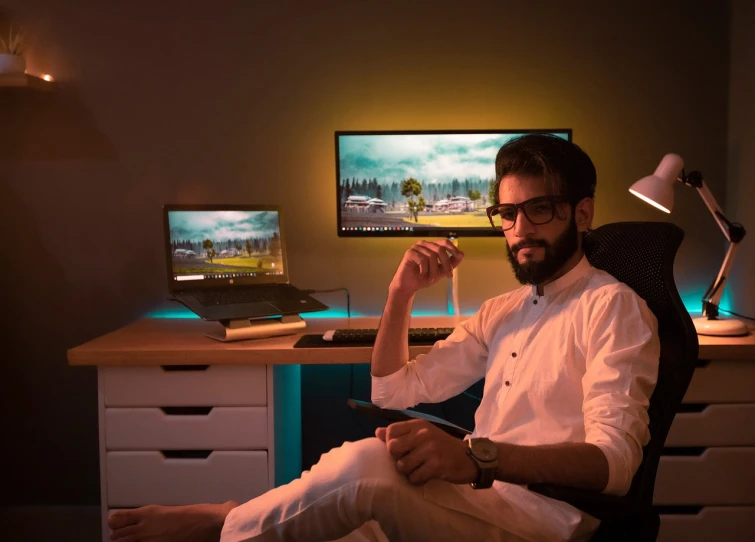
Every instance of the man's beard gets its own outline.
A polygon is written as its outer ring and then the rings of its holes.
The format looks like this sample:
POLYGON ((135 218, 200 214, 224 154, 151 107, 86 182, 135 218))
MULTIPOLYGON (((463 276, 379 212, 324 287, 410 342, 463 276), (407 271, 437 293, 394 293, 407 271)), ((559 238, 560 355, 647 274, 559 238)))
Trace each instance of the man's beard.
POLYGON ((556 240, 552 245, 544 240, 536 239, 526 239, 512 246, 507 246, 507 257, 512 266, 516 279, 522 284, 540 284, 548 280, 558 272, 574 254, 578 248, 578 232, 576 222, 572 216, 569 226, 556 240), (542 261, 530 260, 521 264, 517 259, 517 254, 520 249, 528 247, 543 247, 545 253, 542 261))

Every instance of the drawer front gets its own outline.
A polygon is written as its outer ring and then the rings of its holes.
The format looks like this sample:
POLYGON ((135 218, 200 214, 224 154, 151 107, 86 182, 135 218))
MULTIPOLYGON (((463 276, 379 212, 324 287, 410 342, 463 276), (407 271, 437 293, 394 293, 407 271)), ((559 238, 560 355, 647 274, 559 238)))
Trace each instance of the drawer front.
POLYGON ((755 404, 716 404, 707 406, 702 412, 684 412, 676 414, 665 443, 666 447, 699 447, 722 446, 755 446, 755 404))
POLYGON ((148 504, 179 505, 202 503, 220 503, 230 500, 242 503, 262 494, 268 490, 268 464, 266 451, 234 451, 212 452, 207 458, 167 458, 160 452, 123 451, 125 452, 107 452, 107 506, 111 508, 144 506, 148 504))
POLYGON ((103 380, 103 389, 105 405, 109 407, 223 406, 265 406, 267 402, 266 385, 266 366, 192 366, 164 367, 100 367, 100 376, 103 380))
POLYGON ((661 514, 661 522, 657 542, 708 542, 715 541, 738 542, 752 542, 755 538, 755 507, 741 506, 743 507, 706 507, 696 514, 687 515, 681 514, 661 514))
POLYGON ((111 450, 185 450, 200 449, 223 450, 251 450, 268 448, 267 407, 217 407, 205 409, 184 408, 177 409, 165 408, 107 408, 105 413, 106 423, 106 449, 111 450))
POLYGON ((755 448, 749 447, 739 448, 708 448, 700 456, 674 456, 664 455, 660 459, 654 492, 654 504, 659 505, 755 505, 755 448))
POLYGON ((706 366, 696 368, 688 389, 683 400, 686 403, 755 403, 755 360, 716 360, 709 362, 706 366))

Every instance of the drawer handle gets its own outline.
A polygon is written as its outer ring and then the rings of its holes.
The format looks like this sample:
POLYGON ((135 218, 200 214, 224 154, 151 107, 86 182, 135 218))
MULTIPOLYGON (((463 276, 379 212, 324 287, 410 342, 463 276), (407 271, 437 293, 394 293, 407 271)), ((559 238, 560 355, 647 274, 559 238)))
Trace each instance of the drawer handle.
POLYGON ((209 369, 210 365, 162 365, 161 367, 163 371, 168 372, 174 372, 183 371, 187 372, 192 371, 205 371, 209 369))
POLYGON ((661 506, 653 506, 654 510, 661 515, 697 515, 703 510, 704 506, 692 505, 665 505, 661 506))
POLYGON ((664 447, 662 450, 662 456, 679 456, 698 457, 702 456, 707 449, 707 447, 664 447))
POLYGON ((212 450, 161 450, 160 452, 165 459, 206 459, 212 454, 212 450))
POLYGON ((160 410, 165 414, 171 416, 183 416, 190 415, 201 416, 205 416, 210 414, 214 407, 209 407, 196 406, 192 407, 160 407, 160 410))
POLYGON ((681 403, 676 413, 702 413, 710 405, 706 403, 681 403))

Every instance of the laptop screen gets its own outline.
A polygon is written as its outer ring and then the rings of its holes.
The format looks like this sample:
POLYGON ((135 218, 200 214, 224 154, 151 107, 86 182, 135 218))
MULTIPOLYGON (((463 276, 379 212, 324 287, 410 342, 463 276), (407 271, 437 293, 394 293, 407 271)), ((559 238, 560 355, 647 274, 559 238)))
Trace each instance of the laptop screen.
POLYGON ((173 205, 164 207, 169 275, 174 288, 205 285, 280 282, 286 279, 285 252, 282 240, 279 210, 269 207, 263 209, 219 208, 204 208, 173 205))

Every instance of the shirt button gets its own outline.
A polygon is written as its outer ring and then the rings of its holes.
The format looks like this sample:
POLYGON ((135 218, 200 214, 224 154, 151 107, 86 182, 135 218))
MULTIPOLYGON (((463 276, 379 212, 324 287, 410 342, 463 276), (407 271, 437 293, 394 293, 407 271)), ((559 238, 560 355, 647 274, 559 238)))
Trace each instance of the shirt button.
POLYGON ((535 298, 533 301, 533 305, 534 304, 536 305, 538 302, 537 298, 536 300, 535 298))
POLYGON ((512 352, 511 356, 514 358, 518 357, 517 356, 517 353, 516 352, 512 352))
POLYGON ((506 385, 504 386, 510 386, 510 381, 506 380, 504 384, 506 385))

